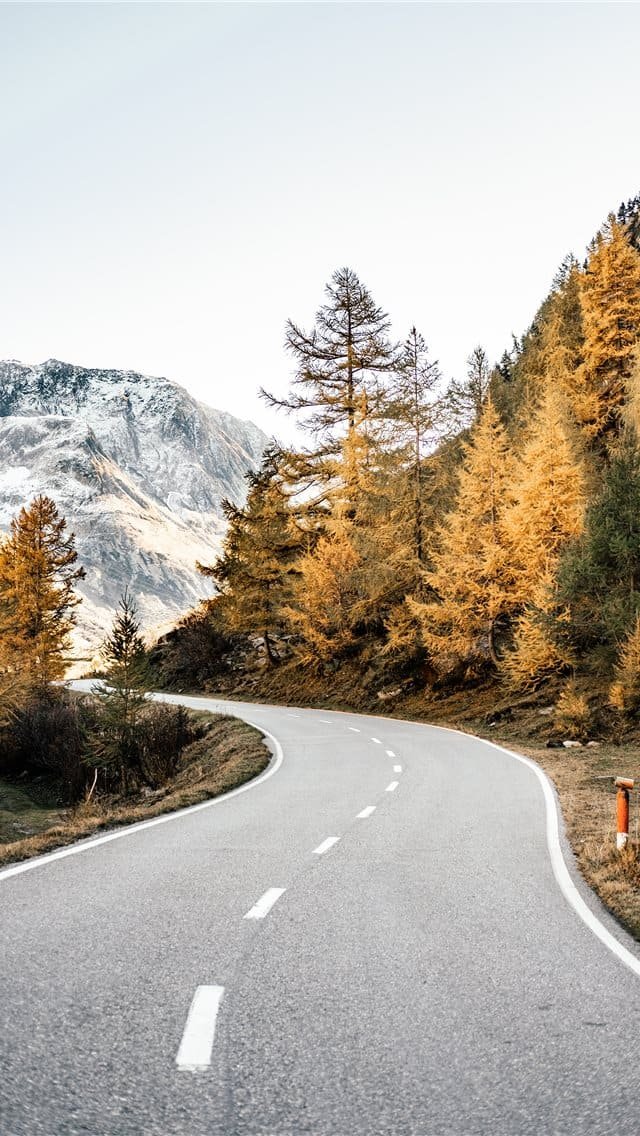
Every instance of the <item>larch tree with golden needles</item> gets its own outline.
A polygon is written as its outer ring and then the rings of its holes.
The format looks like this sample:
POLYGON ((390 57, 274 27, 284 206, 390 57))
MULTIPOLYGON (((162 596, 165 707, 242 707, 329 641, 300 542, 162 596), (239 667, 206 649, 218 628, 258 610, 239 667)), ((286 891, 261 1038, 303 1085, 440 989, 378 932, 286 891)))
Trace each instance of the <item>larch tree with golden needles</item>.
POLYGON ((329 511, 322 522, 322 531, 316 545, 298 564, 299 572, 289 616, 292 629, 299 642, 297 653, 303 660, 319 669, 352 650, 363 636, 382 633, 384 617, 402 593, 402 566, 396 559, 399 553, 384 461, 363 398, 352 427, 343 438, 340 456, 333 464, 334 476, 327 494, 329 511))
POLYGON ((31 687, 41 687, 64 676, 70 633, 74 624, 74 609, 80 601, 74 590, 75 584, 85 576, 84 569, 77 566, 74 534, 66 533, 66 521, 59 513, 54 501, 46 496, 39 496, 12 521, 8 536, 0 546, 0 633, 12 667, 23 670, 31 687))
POLYGON ((514 611, 520 613, 514 631, 514 650, 505 654, 502 666, 512 685, 528 685, 567 662, 559 651, 549 630, 549 622, 555 610, 555 575, 562 548, 582 534, 586 504, 586 488, 582 465, 571 432, 564 397, 550 384, 534 417, 522 454, 515 465, 513 487, 514 501, 503 517, 503 527, 509 549, 510 587, 514 611))
POLYGON ((354 271, 346 267, 336 271, 325 288, 326 302, 317 311, 313 327, 308 331, 289 320, 286 327, 286 346, 295 361, 296 368, 289 395, 282 399, 261 391, 270 405, 301 414, 301 425, 314 439, 314 449, 305 455, 307 470, 315 469, 321 480, 329 476, 323 465, 324 458, 338 454, 344 433, 353 428, 364 398, 371 409, 376 403, 381 382, 393 367, 395 360, 394 348, 389 338, 390 318, 375 302, 354 271))
POLYGON ((337 524, 333 531, 320 537, 314 550, 302 557, 298 564, 299 574, 294 603, 288 612, 289 623, 298 640, 296 653, 302 664, 318 671, 347 654, 355 646, 354 610, 360 599, 357 572, 362 563, 348 535, 347 526, 337 524))
POLYGON ((420 622, 425 646, 438 670, 453 670, 461 664, 472 668, 498 662, 497 640, 512 606, 507 544, 503 528, 504 514, 512 499, 511 489, 513 462, 505 429, 490 398, 471 437, 460 478, 458 498, 454 511, 446 518, 440 533, 440 547, 433 555, 433 569, 425 574, 426 583, 433 593, 433 599, 427 602, 411 601, 410 606, 420 622))
POLYGON ((514 464, 512 486, 513 502, 503 515, 502 525, 509 549, 510 570, 512 575, 512 602, 516 608, 522 608, 530 601, 534 588, 547 567, 555 565, 562 547, 582 533, 586 503, 586 489, 582 463, 576 451, 563 397, 550 385, 545 392, 530 427, 529 434, 521 454, 514 464))
POLYGON ((581 297, 581 269, 575 261, 570 260, 556 279, 556 285, 546 305, 545 317, 540 330, 539 354, 541 373, 539 385, 540 390, 551 388, 563 395, 570 414, 588 441, 593 436, 593 423, 597 421, 600 413, 600 402, 598 392, 590 381, 583 363, 584 336, 583 331, 581 297))
POLYGON ((584 334, 584 367, 586 384, 597 397, 596 417, 587 425, 592 437, 598 438, 611 433, 618 434, 621 420, 620 409, 624 401, 625 383, 630 374, 635 350, 640 334, 640 255, 631 244, 625 226, 611 217, 592 243, 586 269, 581 276, 581 300, 584 334))

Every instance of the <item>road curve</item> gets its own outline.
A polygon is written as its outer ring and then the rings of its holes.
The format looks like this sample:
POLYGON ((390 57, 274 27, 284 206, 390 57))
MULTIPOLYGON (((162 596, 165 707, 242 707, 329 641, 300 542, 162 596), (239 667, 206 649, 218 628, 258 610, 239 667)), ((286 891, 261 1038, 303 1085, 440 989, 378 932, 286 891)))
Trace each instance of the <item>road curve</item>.
MULTIPOLYGON (((0 976, 1 1136, 387 1136, 637 1135, 640 1128, 640 977, 592 932, 557 884, 547 846, 545 799, 535 770, 494 746, 452 731, 367 716, 179 697, 178 701, 245 717, 277 738, 283 759, 272 774, 245 791, 105 842, 89 841, 71 855, 47 857, 21 873, 0 872, 2 963, 0 976)), ((639 951, 580 882, 577 886, 591 912, 636 963, 639 951)))

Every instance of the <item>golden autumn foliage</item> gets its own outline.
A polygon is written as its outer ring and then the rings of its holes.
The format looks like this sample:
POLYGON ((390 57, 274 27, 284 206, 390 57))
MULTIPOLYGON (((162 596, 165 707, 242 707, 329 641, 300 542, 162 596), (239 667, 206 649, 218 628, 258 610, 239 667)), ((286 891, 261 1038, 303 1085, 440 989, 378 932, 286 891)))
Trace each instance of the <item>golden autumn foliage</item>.
POLYGON ((550 633, 551 621, 561 618, 556 612, 554 571, 548 566, 531 592, 528 602, 523 612, 515 621, 512 647, 504 655, 500 662, 500 671, 509 686, 517 691, 536 687, 542 680, 565 670, 571 661, 566 652, 561 651, 550 633))
POLYGON ((361 562, 344 528, 337 527, 332 534, 320 538, 315 549, 300 559, 295 606, 287 609, 286 614, 293 630, 297 631, 301 642, 297 653, 302 663, 319 670, 332 660, 345 653, 354 641, 354 609, 359 599, 355 574, 361 562))
POLYGON ((640 554, 637 458, 618 454, 640 421, 640 255, 633 244, 638 229, 611 218, 593 241, 584 267, 573 256, 566 258, 528 330, 493 368, 480 347, 473 354, 467 379, 442 390, 439 371, 416 327, 404 344, 391 344, 389 319, 349 269, 335 275, 311 334, 289 324, 288 343, 298 363, 292 394, 279 405, 301 411, 313 444, 281 465, 277 474, 284 496, 270 519, 269 498, 229 512, 231 522, 217 580, 221 588, 220 605, 231 630, 274 626, 289 654, 318 671, 337 668, 344 658, 359 659, 369 682, 383 675, 426 677, 443 685, 482 675, 500 676, 514 689, 532 689, 550 677, 580 667, 581 656, 600 651, 600 663, 611 668, 613 651, 640 605, 640 554), (278 543, 295 513, 298 540, 284 557, 278 543), (349 312, 359 313, 355 337, 349 312))
POLYGON ((502 516, 502 528, 509 552, 511 580, 512 606, 517 609, 531 601, 541 576, 555 564, 562 547, 582 532, 586 502, 586 489, 582 463, 577 454, 568 422, 563 398, 550 383, 545 391, 540 405, 532 421, 521 455, 514 463, 511 487, 513 500, 502 516))
POLYGON ((556 705, 554 722, 555 726, 577 740, 582 740, 588 735, 590 720, 590 713, 588 703, 585 695, 578 692, 574 681, 570 680, 566 685, 561 693, 556 705))
POLYGON ((599 393, 589 379, 583 361, 582 313, 580 300, 581 276, 580 270, 574 264, 562 290, 552 297, 547 318, 542 326, 540 352, 542 374, 541 385, 546 390, 552 389, 563 397, 574 420, 588 440, 592 435, 592 425, 598 420, 600 409, 599 393))
POLYGON ((625 383, 631 372, 635 348, 640 334, 640 255, 629 241, 625 227, 611 216, 592 244, 586 268, 580 279, 584 340, 584 382, 597 402, 591 420, 583 422, 591 436, 598 436, 616 428, 625 393, 625 383))
POLYGON ((490 398, 472 435, 460 477, 456 508, 445 520, 439 534, 439 548, 433 555, 433 569, 425 574, 425 582, 435 598, 426 602, 411 600, 410 608, 420 623, 425 646, 438 666, 447 669, 459 662, 497 661, 496 637, 501 622, 511 609, 509 551, 503 528, 504 515, 512 502, 513 461, 506 432, 490 398))
POLYGON ((40 495, 12 521, 9 533, 0 546, 0 630, 4 654, 11 673, 21 672, 30 686, 43 686, 64 676, 70 633, 74 623, 73 609, 80 602, 74 591, 74 583, 85 576, 84 569, 76 567, 77 558, 73 534, 66 533, 66 521, 60 515, 52 499, 40 495))
POLYGON ((640 708, 640 615, 638 615, 634 625, 628 637, 621 646, 617 663, 614 674, 614 681, 610 687, 609 698, 610 704, 624 713, 636 713, 640 708))

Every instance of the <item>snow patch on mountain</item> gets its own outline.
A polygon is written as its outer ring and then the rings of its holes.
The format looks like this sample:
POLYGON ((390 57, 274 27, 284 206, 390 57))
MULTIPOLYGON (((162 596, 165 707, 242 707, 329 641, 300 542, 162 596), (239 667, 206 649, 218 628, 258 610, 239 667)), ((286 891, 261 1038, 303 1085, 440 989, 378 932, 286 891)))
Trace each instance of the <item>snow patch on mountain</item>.
POLYGON ((0 362, 0 528, 7 529, 13 515, 40 492, 53 497, 75 535, 79 558, 88 575, 77 590, 83 595, 75 644, 85 658, 91 655, 110 624, 114 608, 125 585, 134 593, 146 631, 172 621, 211 591, 196 569, 196 561, 211 562, 220 551, 225 525, 220 502, 226 497, 239 503, 245 496, 244 473, 258 465, 268 438, 254 425, 200 403, 174 382, 135 373, 83 368, 53 360, 40 365, 29 366, 13 361, 0 362))

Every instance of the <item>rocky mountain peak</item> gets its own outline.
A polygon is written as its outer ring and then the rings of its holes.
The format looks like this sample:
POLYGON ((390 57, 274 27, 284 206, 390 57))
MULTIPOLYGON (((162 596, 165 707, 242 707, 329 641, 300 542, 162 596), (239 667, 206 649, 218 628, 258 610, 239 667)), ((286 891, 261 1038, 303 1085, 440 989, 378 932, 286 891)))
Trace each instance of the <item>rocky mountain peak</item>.
POLYGON ((14 361, 0 361, 0 527, 6 528, 14 512, 39 492, 53 496, 76 536, 80 560, 87 570, 81 614, 83 648, 88 651, 101 637, 125 583, 135 592, 146 628, 173 620, 206 593, 208 586, 195 570, 195 560, 210 561, 219 551, 225 526, 220 502, 226 497, 240 503, 245 493, 244 473, 258 465, 268 438, 255 425, 201 403, 175 382, 130 371, 86 368, 53 359, 33 366, 14 361))

